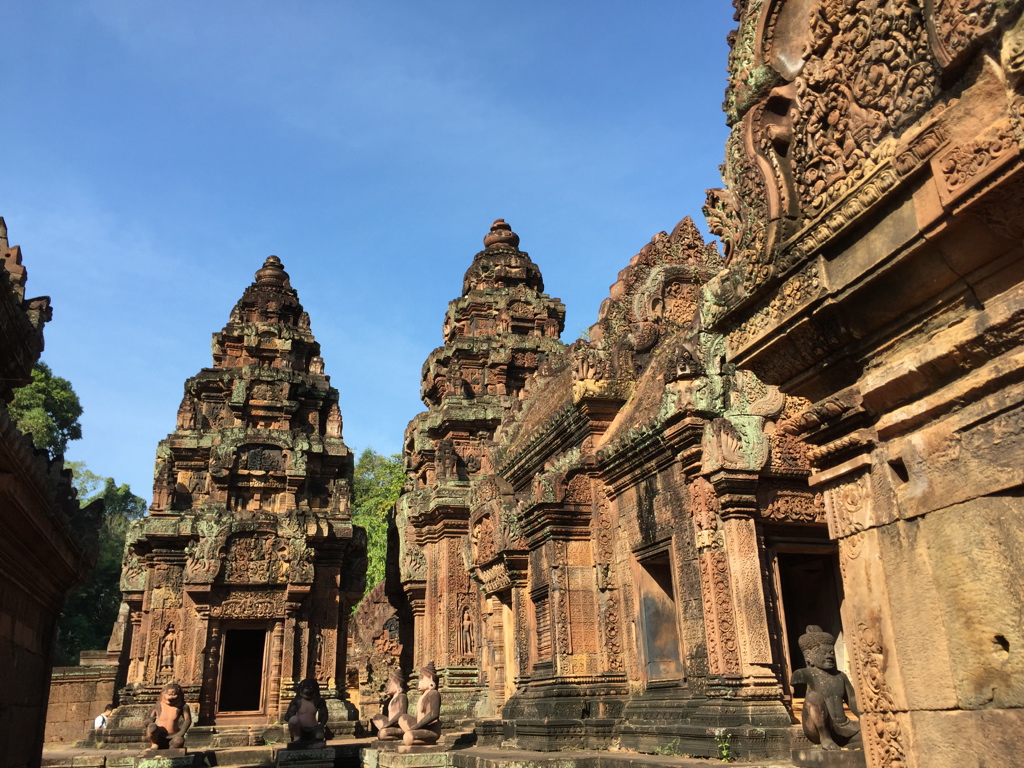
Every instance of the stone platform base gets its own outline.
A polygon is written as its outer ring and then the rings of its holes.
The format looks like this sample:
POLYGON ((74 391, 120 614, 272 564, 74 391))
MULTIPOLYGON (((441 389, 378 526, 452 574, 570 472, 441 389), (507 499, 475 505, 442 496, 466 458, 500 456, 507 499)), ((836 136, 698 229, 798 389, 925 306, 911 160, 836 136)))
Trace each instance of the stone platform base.
MULTIPOLYGON (((384 751, 368 747, 363 750, 362 768, 708 768, 722 764, 718 761, 680 756, 639 754, 627 752, 568 750, 557 752, 541 752, 504 748, 471 747, 462 749, 434 747, 411 747, 409 752, 400 752, 396 749, 384 751)), ((793 768, 788 759, 747 762, 740 761, 729 764, 738 768, 793 768)))
POLYGON ((812 749, 794 749, 792 753, 793 764, 801 768, 866 768, 866 758, 863 750, 832 750, 828 751, 817 748, 812 749))
POLYGON ((414 745, 408 746, 399 741, 376 741, 362 751, 362 768, 439 768, 452 765, 449 756, 453 748, 451 744, 440 743, 435 745, 414 745))
POLYGON ((333 747, 324 746, 319 748, 305 749, 293 749, 289 748, 278 751, 275 762, 275 768, 333 768, 335 761, 335 751, 333 747))
POLYGON ((172 749, 162 750, 148 749, 136 755, 125 755, 106 760, 108 768, 204 768, 206 764, 204 753, 200 752, 188 752, 183 749, 172 749))

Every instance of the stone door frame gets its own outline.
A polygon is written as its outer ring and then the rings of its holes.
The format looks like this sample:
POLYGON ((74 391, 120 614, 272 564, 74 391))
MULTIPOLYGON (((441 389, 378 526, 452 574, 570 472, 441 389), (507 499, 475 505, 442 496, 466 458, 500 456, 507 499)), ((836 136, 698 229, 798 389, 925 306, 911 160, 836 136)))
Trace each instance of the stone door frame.
POLYGON ((273 689, 270 672, 274 665, 271 657, 273 648, 273 634, 275 619, 221 619, 219 629, 219 662, 216 673, 216 695, 213 716, 213 724, 241 723, 245 721, 264 721, 276 713, 278 701, 271 701, 271 693, 273 689), (261 669, 260 706, 257 710, 234 711, 224 711, 220 709, 221 691, 225 662, 225 652, 228 632, 234 630, 264 630, 265 634, 261 669))

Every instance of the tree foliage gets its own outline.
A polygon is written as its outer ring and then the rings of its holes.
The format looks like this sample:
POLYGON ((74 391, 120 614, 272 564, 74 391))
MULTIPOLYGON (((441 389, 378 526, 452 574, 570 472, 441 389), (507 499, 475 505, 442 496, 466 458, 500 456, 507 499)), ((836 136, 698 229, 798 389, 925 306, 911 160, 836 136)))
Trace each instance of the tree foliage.
POLYGON ((364 528, 367 532, 368 564, 366 583, 367 592, 384 578, 387 544, 387 517, 399 496, 405 479, 401 454, 394 454, 389 457, 378 453, 371 448, 366 448, 356 462, 353 491, 353 523, 364 528))
POLYGON ((19 429, 24 433, 31 435, 35 448, 45 448, 54 456, 64 454, 70 441, 80 439, 82 435, 79 419, 83 411, 81 404, 69 381, 59 376, 55 376, 47 364, 41 361, 33 367, 31 383, 18 390, 9 406, 9 411, 19 429))
POLYGON ((104 478, 89 471, 82 462, 68 462, 81 506, 85 507, 97 499, 104 500, 104 520, 99 532, 99 548, 97 565, 83 585, 69 596, 59 623, 54 663, 59 666, 76 665, 81 650, 100 650, 105 648, 121 602, 120 577, 122 558, 128 524, 146 512, 146 501, 132 493, 128 484, 117 485, 113 478, 104 478))

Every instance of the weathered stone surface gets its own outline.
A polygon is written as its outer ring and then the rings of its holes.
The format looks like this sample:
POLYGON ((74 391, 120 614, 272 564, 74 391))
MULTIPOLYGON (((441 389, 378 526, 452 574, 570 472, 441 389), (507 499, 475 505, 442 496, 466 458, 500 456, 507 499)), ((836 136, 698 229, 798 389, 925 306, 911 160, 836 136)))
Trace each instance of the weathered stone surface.
POLYGON ((274 764, 276 768, 333 768, 335 761, 335 749, 329 746, 317 749, 290 749, 278 750, 274 764))
POLYGON ((202 753, 190 753, 170 757, 162 756, 140 756, 136 759, 134 764, 135 768, 195 768, 203 764, 203 757, 202 753))
MULTIPOLYGON (((102 501, 80 510, 71 482, 71 472, 63 469, 63 459, 34 449, 32 440, 17 429, 5 406, 13 399, 15 390, 31 381, 31 372, 43 348, 43 325, 52 317, 48 297, 25 299, 26 274, 20 246, 9 246, 6 223, 0 217, 0 507, 3 511, 3 535, 0 541, 0 666, 4 671, 0 697, 0 767, 9 768, 38 765, 43 741, 57 620, 67 594, 83 580, 96 560, 96 532, 102 519, 102 501)), ((84 717, 70 696, 60 704, 67 736, 84 717)))
MULTIPOLYGON (((117 665, 97 665, 93 664, 76 667, 55 667, 52 674, 49 701, 46 713, 45 744, 68 743, 91 739, 95 717, 115 701, 117 665)), ((106 661, 106 651, 101 654, 106 661)))
POLYGON ((942 622, 949 645, 957 651, 950 669, 958 708, 965 709, 1024 707, 1024 660, 1015 650, 1024 647, 1024 628, 1020 622, 1024 612, 1024 594, 1019 588, 1021 583, 1020 556, 1024 549, 1024 508, 1019 494, 989 496, 957 505, 921 519, 919 525, 938 599, 936 617, 942 622))
POLYGON ((381 712, 389 676, 400 669, 403 647, 400 635, 401 627, 396 609, 392 606, 385 592, 385 582, 381 581, 365 596, 350 621, 349 642, 351 649, 348 658, 348 688, 350 701, 359 709, 360 720, 369 721, 381 712))
MULTIPOLYGON (((1024 724, 1024 712, 1019 708, 997 709, 938 711, 919 710, 911 714, 909 720, 914 736, 907 764, 913 768, 985 768, 993 764, 993 755, 1013 755, 1019 751, 1019 735, 1024 724)), ((1005 764, 1012 765, 1015 757, 1005 764)))

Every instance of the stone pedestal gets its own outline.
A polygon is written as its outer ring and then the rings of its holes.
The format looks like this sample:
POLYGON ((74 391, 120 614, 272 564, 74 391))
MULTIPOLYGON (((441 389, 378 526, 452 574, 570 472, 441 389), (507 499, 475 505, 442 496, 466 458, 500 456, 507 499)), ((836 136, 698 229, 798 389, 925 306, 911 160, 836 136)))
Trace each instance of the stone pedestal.
POLYGON ((166 750, 146 750, 134 759, 132 768, 199 768, 204 765, 203 752, 188 752, 183 749, 168 749, 166 750))
POLYGON ((326 741, 322 740, 317 741, 295 741, 289 742, 286 746, 286 750, 294 752, 303 751, 314 751, 323 749, 327 746, 326 741))
POLYGON ((799 768, 865 768, 866 764, 865 754, 863 750, 838 750, 828 751, 818 748, 811 749, 793 749, 792 754, 793 764, 799 768))
POLYGON ((414 746, 407 746, 399 742, 374 742, 372 746, 362 750, 362 768, 442 768, 449 765, 450 746, 446 745, 414 746))
POLYGON ((292 749, 290 744, 288 749, 277 751, 275 763, 275 768, 334 768, 335 754, 334 748, 326 746, 320 748, 306 749, 292 749))

